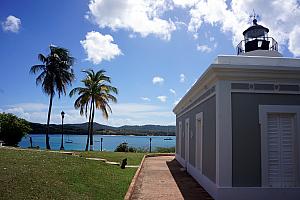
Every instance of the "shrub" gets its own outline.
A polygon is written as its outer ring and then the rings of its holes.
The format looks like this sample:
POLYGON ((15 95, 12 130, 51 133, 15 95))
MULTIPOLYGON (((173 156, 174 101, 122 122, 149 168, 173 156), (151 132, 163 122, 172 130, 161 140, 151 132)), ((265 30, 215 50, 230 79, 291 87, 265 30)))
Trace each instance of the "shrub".
POLYGON ((156 153, 175 153, 175 147, 156 147, 154 151, 156 153))
POLYGON ((116 148, 115 151, 116 152, 128 152, 129 148, 128 150, 128 144, 124 142, 124 143, 119 144, 116 148))
POLYGON ((8 113, 0 113, 0 140, 4 140, 5 145, 12 146, 17 146, 18 144, 25 135, 31 130, 29 122, 21 118, 19 118, 12 114, 8 113))
POLYGON ((124 143, 126 142, 120 144, 116 147, 115 152, 137 152, 137 149, 134 147, 129 147, 127 143, 124 143))
POLYGON ((137 149, 133 147, 129 147, 128 150, 128 152, 137 152, 137 149))

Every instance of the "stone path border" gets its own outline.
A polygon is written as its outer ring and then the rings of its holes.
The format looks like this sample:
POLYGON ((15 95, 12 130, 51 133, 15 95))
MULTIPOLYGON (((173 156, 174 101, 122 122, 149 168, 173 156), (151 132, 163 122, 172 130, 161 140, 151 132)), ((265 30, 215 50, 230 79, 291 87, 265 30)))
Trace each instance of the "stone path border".
POLYGON ((143 166, 144 162, 147 157, 166 156, 175 156, 175 154, 173 153, 155 153, 153 154, 148 154, 144 155, 144 156, 139 167, 136 172, 128 189, 126 194, 124 198, 124 200, 130 200, 133 194, 135 186, 136 186, 136 183, 139 175, 141 171, 141 169, 143 166))
POLYGON ((154 199, 167 200, 210 200, 214 199, 206 192, 204 188, 191 177, 187 172, 182 170, 182 166, 180 164, 175 158, 174 153, 173 155, 169 155, 166 157, 158 155, 146 155, 143 160, 140 167, 136 173, 124 198, 124 200, 150 200, 154 199))
POLYGON ((136 172, 131 182, 131 184, 130 184, 126 194, 124 198, 124 200, 130 200, 133 193, 136 182, 139 175, 145 159, 147 155, 144 155, 144 156, 139 167, 136 172))

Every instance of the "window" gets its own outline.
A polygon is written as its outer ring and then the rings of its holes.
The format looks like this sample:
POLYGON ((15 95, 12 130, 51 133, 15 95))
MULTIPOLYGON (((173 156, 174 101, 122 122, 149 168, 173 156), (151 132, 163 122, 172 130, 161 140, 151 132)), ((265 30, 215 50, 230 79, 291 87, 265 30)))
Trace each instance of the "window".
POLYGON ((300 114, 300 106, 265 105, 259 105, 259 118, 261 126, 261 145, 262 179, 262 186, 267 187, 299 187, 299 160, 298 156, 299 152, 299 132, 300 122, 299 118, 300 114))

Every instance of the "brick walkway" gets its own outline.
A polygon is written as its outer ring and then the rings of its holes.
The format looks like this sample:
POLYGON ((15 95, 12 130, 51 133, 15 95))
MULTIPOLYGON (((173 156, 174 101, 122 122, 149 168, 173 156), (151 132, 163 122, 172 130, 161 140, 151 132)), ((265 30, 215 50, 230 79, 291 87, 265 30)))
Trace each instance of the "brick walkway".
POLYGON ((181 166, 174 158, 174 156, 159 156, 157 157, 149 157, 145 159, 143 166, 139 175, 137 179, 136 185, 134 189, 133 194, 131 199, 134 200, 158 199, 163 200, 180 200, 184 199, 189 200, 213 200, 206 191, 188 174, 184 171, 180 170, 181 166))

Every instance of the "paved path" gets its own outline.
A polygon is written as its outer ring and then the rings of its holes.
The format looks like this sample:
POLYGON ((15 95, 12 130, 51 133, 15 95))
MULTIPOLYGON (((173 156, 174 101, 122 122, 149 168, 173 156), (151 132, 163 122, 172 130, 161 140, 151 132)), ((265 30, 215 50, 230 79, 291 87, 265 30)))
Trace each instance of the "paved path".
POLYGON ((174 158, 174 156, 160 156, 156 157, 149 157, 145 159, 143 166, 137 180, 133 193, 131 200, 146 200, 150 199, 171 200, 180 200, 184 199, 189 200, 213 200, 206 191, 189 175, 184 171, 180 170, 181 166, 174 158))

